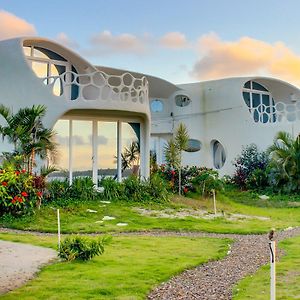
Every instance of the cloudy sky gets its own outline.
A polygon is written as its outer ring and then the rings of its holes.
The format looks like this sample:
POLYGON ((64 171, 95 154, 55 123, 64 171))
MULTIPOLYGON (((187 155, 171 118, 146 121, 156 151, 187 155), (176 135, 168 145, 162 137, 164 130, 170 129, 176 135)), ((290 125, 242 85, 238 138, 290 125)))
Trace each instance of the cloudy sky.
POLYGON ((249 1, 227 0, 153 0, 149 1, 125 0, 91 0, 87 1, 77 0, 63 1, 59 0, 41 1, 0 0, 0 40, 22 35, 41 36, 56 40, 84 56, 88 60, 94 64, 121 68, 155 75, 176 83, 181 83, 244 75, 265 75, 279 78, 300 86, 300 39, 299 35, 300 21, 300 2, 296 0, 255 0, 249 1))

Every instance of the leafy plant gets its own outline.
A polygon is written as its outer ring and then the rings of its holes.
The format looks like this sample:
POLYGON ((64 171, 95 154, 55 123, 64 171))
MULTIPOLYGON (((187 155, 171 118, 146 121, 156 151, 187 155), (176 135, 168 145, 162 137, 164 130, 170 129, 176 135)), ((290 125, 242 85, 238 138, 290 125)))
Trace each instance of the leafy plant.
POLYGON ((251 144, 243 148, 241 154, 235 159, 233 163, 235 167, 235 171, 233 177, 233 182, 241 188, 246 188, 248 179, 255 170, 259 169, 262 171, 266 172, 267 167, 269 162, 269 159, 267 153, 259 150, 255 144, 251 144))
POLYGON ((9 168, 0 170, 0 215, 9 214, 15 215, 19 215, 30 212, 36 204, 39 196, 40 191, 34 186, 34 177, 30 174, 24 169, 20 170, 16 170, 13 168, 9 168))
POLYGON ((104 188, 103 195, 104 198, 110 201, 120 198, 124 189, 123 190, 123 185, 112 178, 110 177, 106 177, 101 180, 100 185, 104 188))
POLYGON ((199 173, 192 181, 195 188, 197 192, 203 196, 206 196, 212 193, 213 189, 215 192, 223 190, 224 187, 223 182, 219 177, 218 172, 214 170, 210 169, 206 170, 204 170, 199 173))
POLYGON ((268 148, 268 153, 270 153, 271 160, 270 165, 271 170, 270 173, 270 180, 272 185, 276 189, 288 193, 300 192, 300 138, 299 134, 295 139, 288 133, 284 132, 279 132, 275 137, 273 145, 268 148))
POLYGON ((67 237, 61 244, 59 250, 58 256, 63 259, 69 261, 76 260, 80 260, 84 261, 91 260, 94 256, 98 256, 104 254, 104 246, 111 241, 111 237, 106 237, 97 240, 93 239, 89 239, 85 237, 79 236, 73 237, 67 237))

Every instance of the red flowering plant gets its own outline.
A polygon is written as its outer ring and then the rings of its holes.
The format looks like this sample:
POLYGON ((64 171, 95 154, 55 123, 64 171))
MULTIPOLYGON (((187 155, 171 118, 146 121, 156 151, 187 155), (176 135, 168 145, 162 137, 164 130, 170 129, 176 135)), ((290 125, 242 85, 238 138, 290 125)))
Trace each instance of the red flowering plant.
MULTIPOLYGON (((190 166, 186 166, 181 169, 181 173, 182 191, 184 195, 186 195, 188 191, 195 192, 195 189, 193 185, 193 179, 199 175, 203 170, 207 170, 207 169, 203 167, 190 166)), ((179 173, 178 171, 167 164, 168 165, 161 165, 158 172, 162 178, 164 178, 168 183, 169 181, 169 187, 171 191, 175 193, 178 191, 179 177, 179 173)))
POLYGON ((37 193, 38 191, 34 185, 34 177, 24 170, 16 170, 11 167, 5 168, 7 169, 2 169, 0 173, 0 216, 8 213, 9 214, 18 215, 26 213, 32 210, 33 207, 35 206, 38 199, 37 193))

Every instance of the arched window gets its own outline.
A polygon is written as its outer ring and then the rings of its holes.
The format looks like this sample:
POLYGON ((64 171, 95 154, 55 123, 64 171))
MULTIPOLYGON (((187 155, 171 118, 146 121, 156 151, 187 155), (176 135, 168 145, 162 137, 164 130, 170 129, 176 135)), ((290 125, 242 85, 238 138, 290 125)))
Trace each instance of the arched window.
POLYGON ((214 166, 216 169, 220 169, 224 166, 226 159, 225 149, 224 148, 220 142, 216 140, 215 140, 213 141, 212 142, 212 146, 213 162, 214 166))
POLYGON ((249 111, 253 116, 254 122, 268 123, 272 123, 276 122, 276 117, 275 104, 271 94, 265 87, 258 83, 254 81, 249 81, 244 84, 243 91, 243 97, 245 102, 249 109, 249 111))
POLYGON ((54 52, 50 50, 34 46, 24 46, 23 49, 25 55, 28 61, 31 66, 37 77, 43 78, 46 85, 53 84, 53 93, 58 96, 62 95, 63 91, 62 81, 60 80, 59 75, 72 70, 71 64, 65 59, 61 56, 54 52))

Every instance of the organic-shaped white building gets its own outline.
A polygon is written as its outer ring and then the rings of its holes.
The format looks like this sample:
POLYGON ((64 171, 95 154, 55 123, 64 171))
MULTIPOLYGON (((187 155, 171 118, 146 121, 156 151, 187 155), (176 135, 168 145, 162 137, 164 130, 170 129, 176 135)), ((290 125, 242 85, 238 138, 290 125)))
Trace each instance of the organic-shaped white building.
MULTIPOLYGON (((300 124, 300 90, 290 84, 276 79, 259 77, 233 78, 189 84, 175 85, 162 79, 143 74, 105 67, 94 66, 77 54, 61 45, 43 38, 19 38, 0 42, 0 103, 10 107, 16 112, 20 108, 37 104, 43 104, 48 108, 44 123, 46 127, 53 127, 57 131, 60 150, 59 165, 67 171, 71 182, 74 176, 83 174, 91 176, 96 184, 103 170, 113 170, 120 181, 122 176, 122 151, 133 141, 140 141, 140 174, 144 177, 149 176, 149 155, 150 149, 156 152, 158 163, 164 163, 163 149, 165 142, 169 139, 180 122, 186 123, 190 136, 189 147, 184 155, 184 164, 211 167, 220 170, 221 174, 230 174, 233 170, 232 161, 241 150, 243 145, 255 143, 263 150, 270 145, 276 133, 281 130, 287 131, 294 135, 299 134, 300 124)), ((5 151, 7 146, 3 145, 1 151, 5 151)))

